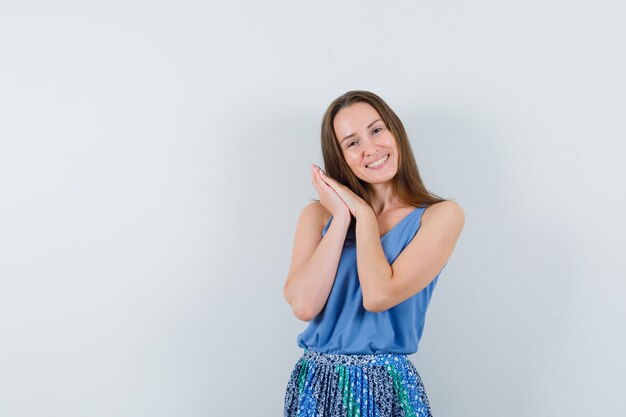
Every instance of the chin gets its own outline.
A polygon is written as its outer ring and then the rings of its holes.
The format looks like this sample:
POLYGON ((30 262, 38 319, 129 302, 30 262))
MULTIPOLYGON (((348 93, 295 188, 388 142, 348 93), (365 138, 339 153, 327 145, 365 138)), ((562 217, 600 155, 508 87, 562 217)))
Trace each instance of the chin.
POLYGON ((364 182, 368 184, 380 184, 388 182, 393 179, 396 175, 396 171, 392 175, 380 178, 375 178, 377 179, 371 178, 358 178, 363 182, 364 182))

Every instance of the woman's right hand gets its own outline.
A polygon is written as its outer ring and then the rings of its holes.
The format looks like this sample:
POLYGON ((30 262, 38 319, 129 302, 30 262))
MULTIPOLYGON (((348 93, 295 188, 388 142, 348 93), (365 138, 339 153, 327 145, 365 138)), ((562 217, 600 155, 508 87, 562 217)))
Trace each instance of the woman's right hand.
POLYGON ((343 216, 350 217, 350 211, 347 205, 335 191, 332 187, 331 187, 321 178, 320 169, 315 164, 311 164, 312 183, 319 195, 320 203, 332 214, 333 218, 339 218, 343 216))

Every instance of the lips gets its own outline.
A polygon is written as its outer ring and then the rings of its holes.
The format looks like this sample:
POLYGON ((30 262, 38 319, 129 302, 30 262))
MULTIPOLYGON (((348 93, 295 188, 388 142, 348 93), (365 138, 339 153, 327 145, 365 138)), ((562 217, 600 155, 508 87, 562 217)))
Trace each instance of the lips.
POLYGON ((389 158, 389 154, 388 154, 384 156, 371 163, 366 165, 367 168, 372 169, 378 169, 385 165, 389 158), (377 164, 379 165, 373 166, 371 165, 376 163, 377 164))

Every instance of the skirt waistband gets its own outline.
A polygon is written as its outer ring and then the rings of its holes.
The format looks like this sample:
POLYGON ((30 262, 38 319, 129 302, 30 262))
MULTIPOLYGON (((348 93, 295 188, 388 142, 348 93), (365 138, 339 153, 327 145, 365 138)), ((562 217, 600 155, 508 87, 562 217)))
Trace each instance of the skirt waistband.
POLYGON ((320 364, 329 365, 340 365, 369 366, 384 366, 393 364, 398 365, 409 363, 408 355, 404 354, 391 353, 371 354, 351 354, 329 353, 323 353, 309 350, 305 350, 302 359, 320 364))

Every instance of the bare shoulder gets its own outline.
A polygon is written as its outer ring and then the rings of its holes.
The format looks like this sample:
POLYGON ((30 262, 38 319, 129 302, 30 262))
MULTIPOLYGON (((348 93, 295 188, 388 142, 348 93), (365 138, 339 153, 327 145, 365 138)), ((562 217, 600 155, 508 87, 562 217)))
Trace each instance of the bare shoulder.
POLYGON ((451 227, 458 228, 459 230, 463 228, 465 220, 464 210, 458 202, 451 200, 447 200, 433 204, 424 211, 422 217, 422 224, 445 224, 451 227))

